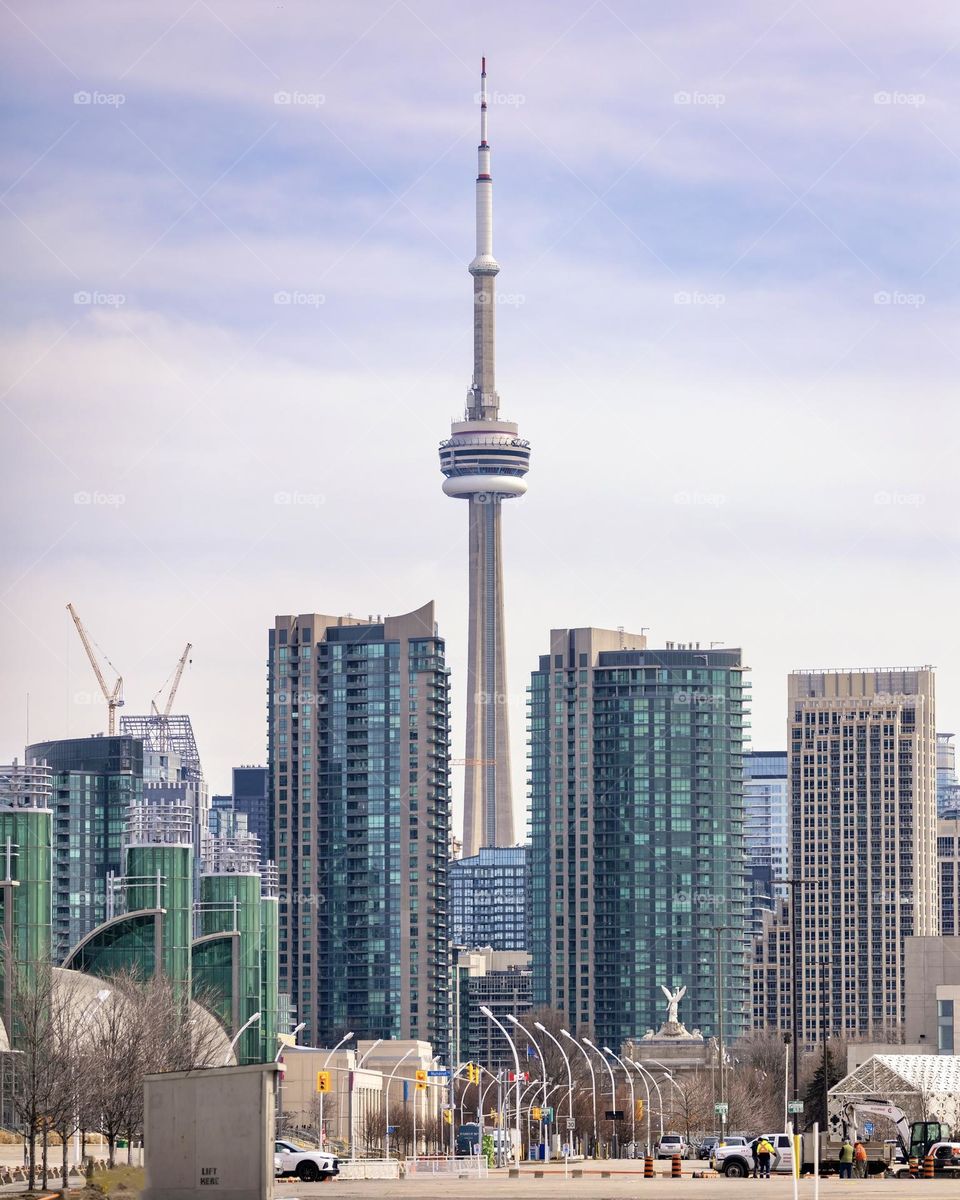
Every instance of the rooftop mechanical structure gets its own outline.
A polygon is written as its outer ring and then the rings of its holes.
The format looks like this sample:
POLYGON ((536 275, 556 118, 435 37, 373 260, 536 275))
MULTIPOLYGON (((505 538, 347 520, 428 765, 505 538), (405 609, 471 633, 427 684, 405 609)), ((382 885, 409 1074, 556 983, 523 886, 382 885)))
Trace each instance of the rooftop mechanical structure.
POLYGON ((452 422, 450 437, 439 444, 444 494, 469 501, 469 609, 463 854, 470 857, 486 846, 511 846, 515 842, 511 783, 505 658, 501 510, 502 501, 525 494, 531 445, 518 435, 518 426, 499 417, 500 400, 495 387, 495 280, 500 268, 493 254, 493 189, 487 133, 486 59, 481 60, 481 125, 476 186, 476 253, 468 269, 473 278, 474 368, 463 421, 452 422))
POLYGON ((184 782, 202 783, 203 775, 197 745, 189 714, 151 714, 144 715, 125 715, 120 718, 120 734, 142 739, 145 751, 179 755, 184 782))

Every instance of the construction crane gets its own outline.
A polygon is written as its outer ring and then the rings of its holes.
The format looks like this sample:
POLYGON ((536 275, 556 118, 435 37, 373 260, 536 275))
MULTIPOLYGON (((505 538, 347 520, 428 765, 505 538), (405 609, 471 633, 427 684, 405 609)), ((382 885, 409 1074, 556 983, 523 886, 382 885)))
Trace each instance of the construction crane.
POLYGON ((156 717, 168 717, 172 710, 174 699, 193 645, 188 642, 178 662, 162 714, 157 705, 157 700, 163 691, 164 683, 151 701, 151 716, 156 717))
POLYGON ((123 679, 118 670, 101 650, 104 660, 118 676, 112 690, 108 687, 89 637, 72 603, 68 603, 67 608, 73 620, 108 707, 108 736, 114 736, 116 732, 116 709, 124 704, 123 695, 123 679))

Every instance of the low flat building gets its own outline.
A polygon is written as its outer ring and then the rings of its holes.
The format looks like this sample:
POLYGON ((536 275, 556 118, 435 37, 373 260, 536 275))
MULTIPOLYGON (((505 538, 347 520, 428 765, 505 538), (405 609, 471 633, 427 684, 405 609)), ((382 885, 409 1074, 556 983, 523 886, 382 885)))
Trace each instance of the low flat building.
POLYGON ((960 1052, 960 1033, 955 1024, 955 1015, 960 1018, 960 936, 912 937, 905 939, 905 971, 909 985, 906 990, 905 1039, 908 1043, 920 1043, 931 1047, 933 1052, 943 1055, 950 1055, 960 1052))

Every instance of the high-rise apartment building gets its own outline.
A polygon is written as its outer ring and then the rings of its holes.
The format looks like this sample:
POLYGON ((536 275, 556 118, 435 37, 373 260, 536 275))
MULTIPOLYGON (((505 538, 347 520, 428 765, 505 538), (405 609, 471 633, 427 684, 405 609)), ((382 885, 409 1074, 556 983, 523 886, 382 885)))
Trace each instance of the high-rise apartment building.
POLYGON ((290 993, 298 1020, 306 1022, 305 1042, 333 1044, 349 1029, 361 1038, 419 1038, 444 1047, 448 1044, 447 854, 450 834, 448 676, 444 647, 431 602, 414 612, 381 620, 318 615, 278 616, 269 636, 269 762, 279 876, 281 991, 290 993))
POLYGON ((953 733, 945 732, 937 732, 937 799, 938 815, 945 818, 960 819, 960 784, 956 769, 956 750, 953 733))
POLYGON ((232 790, 234 811, 246 816, 247 829, 259 839, 261 863, 265 864, 274 857, 273 816, 273 806, 269 784, 269 770, 266 766, 246 765, 232 768, 232 790))
POLYGON ((504 848, 483 848, 473 857, 451 861, 448 867, 451 939, 454 944, 470 948, 489 947, 496 951, 523 951, 527 949, 527 846, 504 848))
POLYGON ((123 874, 123 841, 131 806, 141 803, 143 790, 143 744, 138 738, 123 736, 102 736, 35 743, 27 748, 27 764, 45 763, 52 770, 53 854, 53 948, 55 961, 60 962, 77 943, 107 916, 107 876, 123 874))
POLYGON ((937 849, 940 907, 940 933, 944 936, 960 935, 960 840, 960 813, 955 817, 939 819, 937 825, 937 849))
POLYGON ((444 494, 469 502, 469 595, 464 826, 463 851, 468 858, 486 846, 512 846, 514 841, 505 651, 501 517, 502 501, 525 494, 530 444, 519 437, 517 424, 501 419, 495 380, 495 281, 500 268, 493 254, 493 186, 487 128, 486 60, 482 60, 480 97, 481 123, 476 190, 476 253, 468 268, 473 278, 473 374, 463 419, 452 424, 450 437, 440 444, 440 461, 444 494))
POLYGON ((594 1031, 601 1044, 617 1046, 661 1025, 664 1010, 660 985, 685 985, 684 1022, 712 1034, 717 1030, 717 931, 719 927, 725 1036, 733 1037, 747 1025, 749 1001, 743 930, 746 918, 743 818, 744 669, 739 651, 669 643, 665 649, 648 650, 644 636, 588 628, 551 630, 549 650, 532 676, 530 706, 532 835, 530 870, 534 1004, 550 1004, 562 1010, 571 1028, 594 1031))
POLYGON ((791 876, 796 879, 798 958, 794 976, 799 994, 801 1039, 808 1044, 816 1041, 824 1026, 833 1035, 881 1039, 901 1031, 904 1015, 904 937, 936 934, 939 930, 936 846, 936 746, 934 673, 931 667, 890 670, 828 670, 792 673, 788 681, 791 818, 791 876))
POLYGON ((772 881, 786 878, 789 870, 789 797, 787 765, 787 755, 785 751, 757 751, 744 754, 744 828, 746 859, 746 874, 750 898, 751 916, 747 932, 752 936, 760 934, 762 927, 762 913, 774 909, 774 895, 785 894, 784 884, 778 886, 772 881))

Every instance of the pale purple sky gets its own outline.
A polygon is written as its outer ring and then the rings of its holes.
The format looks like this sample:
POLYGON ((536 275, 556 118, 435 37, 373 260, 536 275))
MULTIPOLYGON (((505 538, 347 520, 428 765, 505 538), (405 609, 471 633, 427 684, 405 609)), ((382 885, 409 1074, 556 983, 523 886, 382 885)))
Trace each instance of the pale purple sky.
POLYGON ((784 745, 785 673, 795 667, 936 664, 941 729, 960 721, 956 619, 957 268, 960 263, 960 14, 951 3, 633 4, 250 3, 38 3, 4 2, 3 325, 4 558, 2 756, 22 754, 28 691, 31 737, 78 736, 103 727, 103 706, 64 605, 71 600, 125 679, 128 711, 145 711, 188 639, 196 647, 179 695, 195 725, 212 790, 227 790, 230 765, 265 757, 265 634, 275 612, 399 613, 436 598, 455 678, 454 754, 462 754, 467 507, 441 495, 436 446, 462 408, 470 374, 472 217, 479 55, 488 55, 500 291, 498 381, 504 412, 534 445, 529 496, 506 507, 508 638, 516 791, 524 795, 524 690, 552 625, 650 626, 650 639, 741 644, 754 675, 754 746, 784 745))

